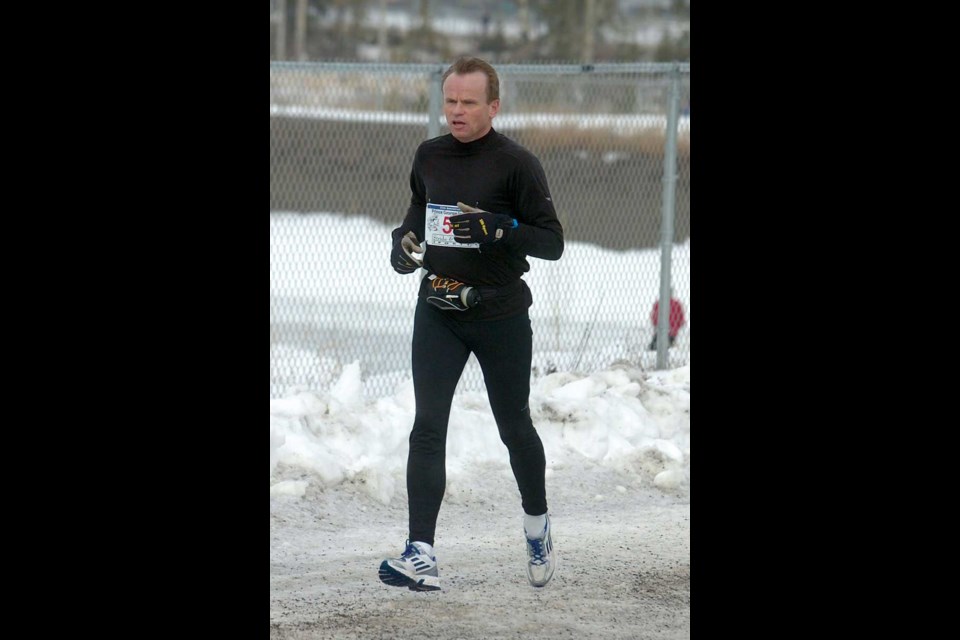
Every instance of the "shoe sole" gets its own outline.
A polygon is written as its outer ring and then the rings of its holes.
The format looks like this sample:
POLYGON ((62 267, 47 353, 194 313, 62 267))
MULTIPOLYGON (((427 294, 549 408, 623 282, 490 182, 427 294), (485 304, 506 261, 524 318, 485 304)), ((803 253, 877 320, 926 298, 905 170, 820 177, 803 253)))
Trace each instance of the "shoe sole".
POLYGON ((390 566, 385 559, 380 566, 378 575, 380 580, 384 583, 390 586, 405 587, 412 591, 435 591, 440 590, 438 583, 439 577, 427 576, 414 579, 390 566), (436 581, 437 584, 427 584, 428 578, 432 582, 436 581))

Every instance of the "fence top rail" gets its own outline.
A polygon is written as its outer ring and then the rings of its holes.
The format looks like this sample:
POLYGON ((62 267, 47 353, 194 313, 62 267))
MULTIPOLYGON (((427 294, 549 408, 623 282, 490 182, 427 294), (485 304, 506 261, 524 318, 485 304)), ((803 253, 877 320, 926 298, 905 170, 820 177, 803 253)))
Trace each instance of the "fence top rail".
MULTIPOLYGON (((524 64, 510 63, 496 64, 495 67, 500 74, 522 74, 529 73, 544 74, 621 73, 640 73, 651 74, 677 72, 682 73, 690 73, 690 62, 639 62, 633 63, 550 64, 524 64)), ((325 71, 330 72, 372 72, 442 74, 450 64, 367 62, 272 61, 270 61, 271 70, 325 71)))

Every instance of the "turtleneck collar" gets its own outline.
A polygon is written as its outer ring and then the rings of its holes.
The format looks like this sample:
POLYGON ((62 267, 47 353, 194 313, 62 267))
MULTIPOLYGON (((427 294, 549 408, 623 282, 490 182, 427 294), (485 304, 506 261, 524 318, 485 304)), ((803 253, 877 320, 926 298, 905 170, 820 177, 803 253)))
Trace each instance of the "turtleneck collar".
POLYGON ((454 148, 461 152, 470 153, 483 149, 489 145, 497 137, 497 133, 492 126, 491 129, 482 137, 467 143, 461 142, 451 135, 451 138, 453 142, 454 148))

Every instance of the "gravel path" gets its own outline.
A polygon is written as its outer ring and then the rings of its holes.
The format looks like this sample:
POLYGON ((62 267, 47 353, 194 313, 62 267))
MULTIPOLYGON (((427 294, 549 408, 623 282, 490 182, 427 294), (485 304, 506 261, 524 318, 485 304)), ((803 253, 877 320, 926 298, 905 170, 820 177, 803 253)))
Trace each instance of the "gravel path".
POLYGON ((384 585, 376 577, 381 558, 400 554, 406 535, 406 491, 387 506, 370 497, 361 483, 345 482, 330 490, 315 480, 302 498, 283 496, 271 498, 271 638, 311 638, 356 639, 385 638, 452 639, 547 638, 685 639, 690 637, 689 592, 690 490, 670 496, 636 478, 585 462, 582 466, 555 468, 548 472, 547 488, 559 564, 553 580, 543 589, 530 588, 525 575, 519 496, 508 467, 478 466, 470 471, 478 484, 447 494, 440 513, 436 546, 442 591, 418 593, 384 585))

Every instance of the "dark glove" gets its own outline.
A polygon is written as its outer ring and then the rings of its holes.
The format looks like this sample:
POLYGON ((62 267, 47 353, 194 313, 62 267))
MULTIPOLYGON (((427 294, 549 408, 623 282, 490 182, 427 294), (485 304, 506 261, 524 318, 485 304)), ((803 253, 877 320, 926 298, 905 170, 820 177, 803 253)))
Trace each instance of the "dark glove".
POLYGON ((424 250, 416 241, 416 237, 413 231, 408 231, 399 241, 395 243, 391 255, 391 264, 396 272, 403 274, 411 273, 422 266, 422 255, 419 259, 413 256, 413 253, 423 254, 424 250))
POLYGON ((509 216, 502 214, 495 214, 458 202, 457 205, 463 213, 455 215, 449 217, 455 241, 459 243, 484 243, 495 242, 503 238, 514 228, 518 226, 517 221, 509 216))

